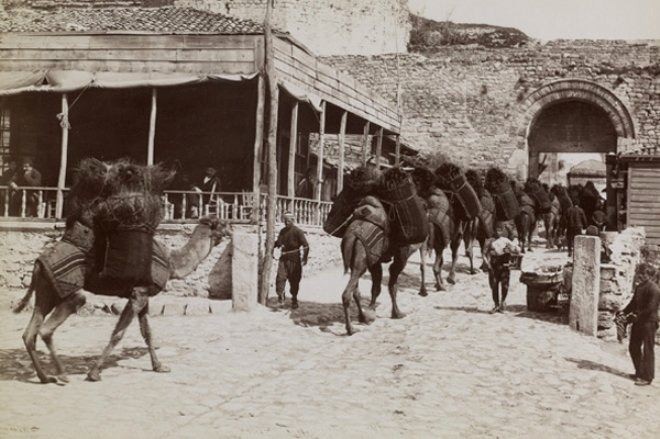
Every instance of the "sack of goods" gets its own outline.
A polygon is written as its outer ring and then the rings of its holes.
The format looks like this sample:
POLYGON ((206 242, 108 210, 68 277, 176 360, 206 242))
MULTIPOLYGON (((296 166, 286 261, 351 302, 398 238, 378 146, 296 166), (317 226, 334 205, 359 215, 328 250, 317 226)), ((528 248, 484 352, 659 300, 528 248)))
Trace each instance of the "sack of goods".
POLYGON ((538 209, 539 213, 546 213, 550 212, 551 208, 551 201, 549 195, 537 179, 529 178, 525 184, 525 192, 531 196, 534 200, 538 209))
POLYGON ((111 165, 106 192, 106 197, 96 205, 95 221, 98 231, 95 240, 98 274, 99 280, 134 286, 148 286, 152 284, 151 267, 155 231, 163 217, 160 193, 171 176, 157 167, 145 167, 121 161, 111 165))
POLYGON ((347 175, 345 181, 345 186, 335 200, 331 209, 323 225, 323 230, 327 233, 339 238, 343 237, 350 222, 351 216, 364 197, 375 194, 375 193, 381 182, 382 174, 376 168, 364 166, 360 166, 347 175))
POLYGON ((518 201, 507 176, 502 171, 497 168, 492 168, 488 170, 486 177, 486 189, 491 193, 496 207, 495 212, 497 221, 505 221, 513 219, 520 213, 520 208, 518 201))
POLYGON ((518 201, 521 211, 526 213, 531 216, 535 216, 535 203, 534 199, 524 192, 520 192, 518 201))
POLYGON ((468 219, 474 218, 478 215, 482 208, 479 198, 473 187, 469 184, 467 179, 459 166, 449 163, 443 163, 436 171, 439 183, 442 188, 455 193, 468 219))
POLYGON ((354 218, 369 222, 381 228, 385 233, 389 233, 388 226, 387 214, 380 200, 373 196, 366 196, 359 204, 353 214, 354 218))
POLYGON ((562 187, 559 188, 560 192, 558 196, 558 197, 562 212, 563 211, 564 212, 571 208, 573 205, 573 203, 570 197, 566 188, 562 187))
POLYGON ((418 196, 413 182, 409 176, 399 168, 395 167, 388 170, 383 177, 383 184, 380 193, 380 198, 389 208, 390 226, 394 233, 394 239, 403 244, 411 244, 423 242, 428 236, 428 219, 423 200, 418 196))

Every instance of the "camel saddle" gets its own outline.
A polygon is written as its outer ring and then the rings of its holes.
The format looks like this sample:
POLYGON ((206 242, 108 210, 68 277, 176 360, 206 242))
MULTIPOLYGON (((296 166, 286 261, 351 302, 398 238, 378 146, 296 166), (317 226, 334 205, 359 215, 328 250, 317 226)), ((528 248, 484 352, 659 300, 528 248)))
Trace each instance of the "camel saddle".
POLYGON ((350 228, 365 248, 367 257, 367 265, 371 266, 381 261, 382 256, 385 254, 389 246, 389 239, 382 228, 368 221, 357 219, 351 223, 350 228))
POLYGON ((386 234, 389 233, 389 228, 387 214, 380 200, 373 196, 367 196, 361 200, 357 208, 355 209, 353 214, 354 218, 369 222, 381 228, 386 234))

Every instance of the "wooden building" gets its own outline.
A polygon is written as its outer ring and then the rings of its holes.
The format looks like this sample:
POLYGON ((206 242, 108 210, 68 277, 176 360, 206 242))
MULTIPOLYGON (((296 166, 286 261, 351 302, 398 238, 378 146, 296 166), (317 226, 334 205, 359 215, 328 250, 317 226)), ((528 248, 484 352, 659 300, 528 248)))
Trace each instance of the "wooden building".
MULTIPOLYGON (((30 217, 30 203, 35 203, 38 218, 61 219, 66 210, 66 192, 72 181, 73 170, 82 157, 95 157, 107 160, 126 157, 145 164, 165 162, 181 170, 175 186, 164 199, 169 219, 183 219, 196 214, 216 214, 231 220, 257 219, 262 205, 266 171, 264 137, 267 113, 263 25, 190 8, 160 7, 25 9, 10 11, 10 20, 0 22, 0 154, 4 186, 0 186, 3 217, 30 217), (41 186, 22 186, 13 191, 6 186, 10 161, 30 158, 42 175, 41 186), (216 168, 220 177, 220 194, 201 194, 191 190, 208 166, 216 168)), ((341 190, 344 171, 344 137, 351 134, 363 137, 362 161, 397 155, 400 117, 393 106, 347 75, 326 66, 298 42, 286 34, 276 33, 274 48, 280 98, 277 143, 279 208, 295 210, 301 223, 317 223, 330 204, 321 200, 324 172, 337 176, 332 191, 341 190), (295 188, 312 166, 318 188, 313 199, 295 199, 295 188), (325 160, 324 138, 330 134, 338 136, 338 156, 325 160), (321 145, 314 154, 310 150, 309 139, 313 134, 321 145)))

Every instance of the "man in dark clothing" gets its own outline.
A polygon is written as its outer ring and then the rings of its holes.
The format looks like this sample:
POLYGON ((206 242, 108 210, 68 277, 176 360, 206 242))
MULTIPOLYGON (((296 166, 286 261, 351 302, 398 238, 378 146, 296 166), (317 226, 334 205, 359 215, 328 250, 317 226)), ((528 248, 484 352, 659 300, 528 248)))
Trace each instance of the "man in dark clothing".
POLYGON ((582 208, 577 205, 575 202, 574 205, 568 209, 564 217, 565 221, 567 245, 568 249, 568 255, 572 257, 573 249, 573 245, 574 237, 581 234, 582 232, 588 225, 586 216, 582 208))
POLYGON ((276 278, 276 292, 278 296, 278 301, 280 304, 284 303, 285 295, 284 290, 287 279, 289 281, 292 298, 292 308, 297 310, 298 306, 297 296, 299 288, 299 284, 302 276, 302 266, 306 265, 308 260, 309 248, 304 232, 295 225, 293 215, 289 213, 285 213, 284 218, 285 226, 280 232, 275 244, 276 248, 282 247, 276 278), (301 260, 300 249, 302 247, 303 251, 302 262, 301 260))
POLYGON ((660 303, 660 288, 653 281, 657 271, 651 264, 643 263, 638 266, 634 280, 638 282, 631 302, 620 312, 625 315, 632 314, 633 321, 629 344, 629 351, 636 372, 632 377, 637 385, 650 385, 654 378, 655 365, 654 360, 654 352, 655 336, 658 329, 658 310, 660 303))
POLYGON ((507 297, 509 286, 511 268, 514 257, 519 254, 519 247, 513 242, 504 237, 495 239, 490 239, 486 242, 483 254, 484 264, 488 273, 489 280, 494 306, 490 313, 504 313, 506 306, 505 302, 507 297))

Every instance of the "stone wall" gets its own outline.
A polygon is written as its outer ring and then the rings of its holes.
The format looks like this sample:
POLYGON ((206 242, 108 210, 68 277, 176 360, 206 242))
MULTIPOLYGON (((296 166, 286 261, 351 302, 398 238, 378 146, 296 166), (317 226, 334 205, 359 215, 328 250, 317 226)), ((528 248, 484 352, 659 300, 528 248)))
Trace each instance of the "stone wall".
MULTIPOLYGON (((405 52, 410 32, 409 17, 406 0, 277 0, 274 12, 274 26, 289 33, 318 55, 351 54, 363 55, 385 53, 405 52)), ((175 4, 181 6, 190 6, 258 22, 263 22, 265 14, 266 0, 176 0, 175 4)))
POLYGON ((598 307, 598 336, 607 339, 616 339, 616 328, 614 324, 614 317, 616 312, 622 309, 629 303, 633 293, 633 282, 635 270, 641 259, 641 249, 644 244, 645 234, 643 228, 629 228, 620 233, 614 232, 606 232, 601 234, 603 245, 609 252, 609 261, 601 263, 600 274, 600 293, 598 307))
POLYGON ((479 166, 493 163, 510 169, 527 160, 525 137, 533 115, 528 112, 534 108, 528 99, 540 88, 555 81, 569 79, 588 80, 607 90, 620 101, 631 115, 636 139, 620 142, 626 147, 631 143, 643 146, 660 146, 660 140, 660 54, 657 41, 635 44, 619 41, 554 41, 549 43, 507 48, 489 48, 474 46, 443 46, 428 54, 414 53, 398 55, 325 57, 325 62, 355 77, 392 102, 396 101, 398 80, 401 88, 403 119, 403 142, 426 151, 444 151, 462 165, 479 166))

